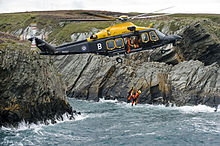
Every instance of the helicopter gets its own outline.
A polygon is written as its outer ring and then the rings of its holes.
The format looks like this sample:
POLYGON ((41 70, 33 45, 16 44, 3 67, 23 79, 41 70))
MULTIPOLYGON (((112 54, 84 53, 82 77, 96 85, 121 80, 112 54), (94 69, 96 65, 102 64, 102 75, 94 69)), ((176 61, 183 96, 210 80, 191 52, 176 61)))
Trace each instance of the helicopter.
MULTIPOLYGON (((137 26, 131 22, 127 22, 128 20, 137 19, 144 19, 148 18, 164 16, 170 14, 157 15, 149 16, 145 16, 146 14, 139 15, 130 17, 124 15, 118 17, 114 17, 86 12, 82 12, 85 14, 98 17, 104 18, 106 19, 94 19, 96 20, 90 19, 73 19, 69 18, 62 20, 62 22, 83 21, 118 21, 116 20, 122 21, 122 23, 114 25, 102 30, 95 34, 84 40, 79 41, 62 45, 55 47, 51 45, 45 41, 35 36, 30 38, 29 40, 35 43, 37 47, 41 50, 40 55, 61 55, 76 54, 80 54, 91 53, 99 55, 109 56, 109 57, 125 55, 136 52, 153 49, 164 46, 164 45, 171 44, 175 45, 177 41, 181 40, 181 36, 177 35, 166 35, 159 31, 153 28, 151 28, 152 24, 147 27, 141 27, 137 26)), ((122 57, 117 57, 116 60, 118 63, 122 63, 122 57)), ((161 50, 161 53, 165 53, 165 50, 161 50)))

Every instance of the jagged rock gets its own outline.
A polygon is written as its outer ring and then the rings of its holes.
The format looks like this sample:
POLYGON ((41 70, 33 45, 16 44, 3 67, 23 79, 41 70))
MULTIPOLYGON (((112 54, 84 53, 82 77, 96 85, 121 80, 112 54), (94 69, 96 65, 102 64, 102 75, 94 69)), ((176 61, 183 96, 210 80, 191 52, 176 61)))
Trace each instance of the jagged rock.
MULTIPOLYGON (((97 100, 102 97, 122 100, 126 100, 128 92, 132 86, 135 86, 143 91, 143 95, 145 92, 147 95, 151 94, 152 98, 162 95, 158 92, 159 90, 159 82, 162 80, 158 78, 171 70, 171 66, 164 63, 150 62, 143 63, 132 61, 125 59, 123 64, 117 64, 114 58, 102 57, 95 55, 86 55, 82 56, 78 55, 70 56, 65 56, 67 62, 60 62, 58 68, 62 66, 60 70, 63 76, 65 82, 68 87, 68 92, 70 97, 80 98, 92 100, 97 100), (67 59, 68 58, 73 58, 71 59, 67 59), (68 61, 72 60, 72 62, 68 61)), ((152 99, 147 99, 142 101, 144 102, 148 100, 150 101, 152 99)))
POLYGON ((209 65, 215 62, 220 63, 220 25, 211 21, 205 20, 194 23, 185 29, 181 35, 183 38, 178 46, 181 50, 182 53, 185 60, 198 60, 204 63, 206 64, 204 65, 209 65))
POLYGON ((52 60, 47 57, 41 56, 27 49, 16 48, 12 45, 8 44, 0 47, 0 100, 0 126, 4 125, 5 126, 16 125, 23 120, 30 123, 40 121, 45 122, 50 119, 54 122, 55 118, 61 117, 64 113, 68 113, 71 115, 70 118, 73 118, 72 108, 67 101, 65 97, 65 87, 59 75, 53 66, 52 60))
MULTIPOLYGON (((219 68, 218 64, 215 63, 209 66, 204 66, 204 64, 202 62, 198 61, 191 61, 181 63, 173 67, 169 77, 172 82, 173 86, 174 86, 180 90, 186 90, 184 91, 191 90, 199 90, 196 92, 203 91, 208 92, 212 89, 214 89, 216 84, 219 84, 220 82, 217 80, 218 76, 218 72, 219 68)), ((215 88, 219 88, 219 86, 218 86, 215 88)))
POLYGON ((172 96, 173 94, 175 100, 180 104, 192 103, 195 104, 204 103, 203 97, 204 98, 207 96, 214 98, 214 93, 216 97, 220 95, 220 91, 219 80, 220 73, 219 75, 220 70, 219 65, 216 63, 213 64, 208 66, 204 66, 203 62, 198 61, 194 61, 190 61, 184 62, 174 66, 169 74, 169 79, 171 84, 173 88, 173 91, 172 96), (179 95, 182 94, 184 95, 179 95))

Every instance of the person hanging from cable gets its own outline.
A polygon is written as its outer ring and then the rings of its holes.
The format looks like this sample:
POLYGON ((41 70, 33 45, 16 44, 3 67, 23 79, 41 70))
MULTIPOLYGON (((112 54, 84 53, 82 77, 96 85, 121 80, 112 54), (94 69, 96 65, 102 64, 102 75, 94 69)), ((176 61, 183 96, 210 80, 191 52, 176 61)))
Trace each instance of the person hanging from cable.
POLYGON ((133 88, 133 90, 132 90, 128 99, 128 101, 132 100, 132 107, 135 102, 135 106, 137 104, 137 100, 139 97, 141 93, 141 90, 136 90, 138 89, 133 88))

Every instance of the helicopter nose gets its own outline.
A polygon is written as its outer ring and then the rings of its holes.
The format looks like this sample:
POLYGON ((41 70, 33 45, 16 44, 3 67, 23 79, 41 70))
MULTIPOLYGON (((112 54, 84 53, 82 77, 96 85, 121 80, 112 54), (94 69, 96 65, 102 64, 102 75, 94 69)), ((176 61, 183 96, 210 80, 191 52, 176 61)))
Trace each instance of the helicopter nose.
POLYGON ((163 44, 167 44, 174 43, 177 41, 182 39, 182 37, 178 35, 170 35, 165 37, 164 36, 163 44))
POLYGON ((182 39, 182 37, 178 35, 173 35, 174 39, 177 41, 182 39))

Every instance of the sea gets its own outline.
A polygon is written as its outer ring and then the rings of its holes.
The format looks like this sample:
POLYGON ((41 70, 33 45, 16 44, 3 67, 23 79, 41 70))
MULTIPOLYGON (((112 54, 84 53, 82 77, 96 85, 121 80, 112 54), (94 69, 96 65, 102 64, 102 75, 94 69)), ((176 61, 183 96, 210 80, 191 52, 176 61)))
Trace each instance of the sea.
POLYGON ((73 108, 73 109, 81 112, 81 115, 75 116, 75 120, 68 120, 68 115, 64 115, 64 121, 58 120, 56 124, 51 124, 49 120, 49 125, 39 124, 26 124, 22 121, 17 128, 10 128, 2 127, 0 130, 0 145, 22 146, 25 145, 41 145, 45 146, 49 145, 80 146, 89 146, 87 145, 96 146, 116 146, 121 145, 136 146, 166 145, 170 146, 175 145, 181 145, 185 146, 190 145, 197 145, 220 146, 220 111, 214 112, 215 109, 204 105, 175 107, 166 107, 163 105, 138 104, 132 107, 130 103, 120 102, 116 100, 105 100, 101 98, 99 102, 78 100, 69 98, 68 100, 73 108))

